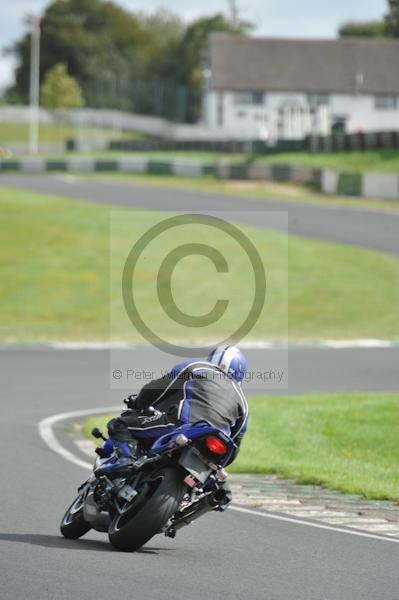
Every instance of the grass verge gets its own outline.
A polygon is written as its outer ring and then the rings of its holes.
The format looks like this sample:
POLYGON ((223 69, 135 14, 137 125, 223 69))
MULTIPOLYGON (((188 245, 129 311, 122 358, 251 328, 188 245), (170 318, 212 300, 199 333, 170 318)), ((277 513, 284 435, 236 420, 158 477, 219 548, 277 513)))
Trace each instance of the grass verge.
MULTIPOLYGON (((162 213, 147 211, 125 211, 112 206, 113 214, 120 215, 113 232, 114 249, 111 272, 112 292, 109 296, 110 267, 108 251, 110 207, 0 187, 0 234, 2 241, 0 260, 0 338, 4 341, 109 340, 110 301, 113 315, 112 338, 118 340, 143 341, 128 323, 121 299, 120 272, 133 241, 162 218, 162 213)), ((266 268, 268 286, 266 306, 248 339, 275 340, 286 338, 288 318, 290 340, 376 338, 399 339, 399 322, 394 307, 399 305, 399 260, 375 252, 277 233, 252 227, 240 227, 258 249, 266 268)), ((200 238, 229 258, 229 280, 224 280, 205 257, 187 256, 176 268, 173 281, 173 292, 180 309, 190 314, 206 314, 213 305, 213 298, 231 296, 228 309, 217 325, 194 330, 202 340, 232 332, 243 315, 247 316, 252 297, 241 292, 248 287, 251 272, 240 252, 215 229, 200 238)), ((172 319, 167 319, 157 300, 156 281, 160 263, 169 244, 173 247, 195 239, 183 228, 167 232, 169 237, 157 238, 139 264, 135 291, 142 318, 160 334, 172 340, 192 333, 194 329, 178 328, 172 319)))
MULTIPOLYGON (((141 157, 150 160, 163 160, 170 161, 182 159, 186 161, 190 160, 203 163, 214 163, 215 161, 232 162, 242 162, 248 160, 248 155, 237 153, 227 153, 212 151, 198 151, 182 150, 178 151, 170 150, 161 151, 143 150, 128 150, 124 151, 118 150, 101 150, 97 151, 73 151, 73 157, 84 157, 98 159, 106 159, 113 160, 137 157, 141 157)), ((55 153, 43 153, 42 156, 49 159, 55 158, 66 159, 71 157, 71 152, 59 152, 55 153)), ((135 139, 145 138, 145 135, 138 132, 134 132, 126 131, 122 137, 137 138, 135 139)), ((110 132, 109 137, 119 137, 114 135, 111 130, 104 130, 110 132)))
POLYGON ((336 152, 322 152, 318 153, 302 152, 285 153, 260 157, 259 160, 276 164, 280 163, 294 165, 304 165, 316 168, 324 168, 348 172, 382 171, 383 172, 399 172, 399 150, 395 149, 384 149, 384 150, 336 152))
MULTIPOLYGON (((111 129, 102 129, 94 127, 76 127, 62 123, 41 123, 39 126, 39 144, 65 143, 68 139, 72 139, 78 136, 87 138, 102 139, 110 139, 119 138, 133 139, 143 137, 133 132, 116 132, 111 129)), ((27 144, 29 137, 29 123, 15 122, 2 122, 0 125, 0 145, 15 144, 27 144)))
POLYGON ((365 209, 399 211, 399 202, 392 202, 375 199, 356 198, 348 196, 331 196, 320 193, 311 186, 298 184, 269 182, 243 181, 222 181, 210 176, 198 177, 187 177, 168 175, 132 174, 113 173, 79 174, 80 179, 99 181, 120 182, 156 187, 166 187, 174 189, 182 189, 198 191, 211 194, 235 196, 261 200, 274 200, 315 204, 327 206, 340 206, 365 209))
MULTIPOLYGON (((399 501, 399 447, 397 443, 397 423, 399 419, 399 394, 344 393, 302 396, 271 396, 250 398, 250 419, 248 432, 242 444, 242 449, 236 462, 229 468, 229 472, 274 473, 307 484, 318 484, 347 493, 356 493, 368 498, 399 501)), ((106 432, 106 424, 112 415, 91 417, 84 424, 83 432, 89 438, 92 427, 98 426, 106 432)))

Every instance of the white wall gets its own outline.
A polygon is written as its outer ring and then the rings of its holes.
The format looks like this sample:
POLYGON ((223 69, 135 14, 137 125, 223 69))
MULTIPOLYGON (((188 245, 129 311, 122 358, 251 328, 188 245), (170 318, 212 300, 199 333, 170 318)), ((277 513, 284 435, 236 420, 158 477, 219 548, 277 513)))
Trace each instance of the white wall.
MULTIPOLYGON (((117 139, 121 130, 131 130, 168 139, 185 140, 208 140, 241 139, 234 128, 226 129, 218 127, 208 128, 204 122, 192 125, 177 123, 158 117, 127 113, 120 111, 85 108, 63 111, 63 116, 71 125, 76 127, 75 138, 82 139, 82 143, 86 141, 88 145, 102 142, 95 136, 87 137, 87 132, 82 136, 81 127, 93 126, 101 130, 113 130, 115 139, 117 139)), ((0 122, 29 122, 30 114, 29 106, 0 106, 0 122)), ((57 122, 56 118, 51 112, 40 108, 39 117, 40 123, 57 122)), ((21 147, 17 151, 24 151, 21 147)))
POLYGON ((263 104, 258 105, 242 104, 237 104, 235 100, 235 94, 229 91, 221 92, 210 91, 207 95, 207 124, 211 129, 219 127, 220 115, 220 98, 222 98, 223 108, 223 128, 225 132, 230 131, 234 132, 234 137, 241 139, 260 139, 274 141, 279 138, 294 139, 300 139, 309 133, 328 134, 330 127, 328 115, 324 109, 318 109, 315 114, 311 114, 310 107, 307 101, 307 96, 302 93, 280 94, 276 93, 265 94, 263 104))
MULTIPOLYGON (((193 125, 174 123, 158 117, 140 115, 109 110, 83 109, 68 111, 68 119, 76 128, 76 137, 80 137, 78 132, 82 126, 92 125, 102 129, 113 129, 116 139, 121 129, 138 131, 163 138, 181 140, 246 140, 261 139, 273 143, 277 138, 298 139, 312 133, 328 134, 332 123, 335 117, 347 117, 347 132, 355 132, 359 130, 370 131, 399 130, 399 107, 395 110, 377 110, 374 105, 375 100, 373 96, 339 95, 330 96, 328 111, 322 111, 314 118, 310 115, 306 93, 273 93, 265 94, 263 105, 236 105, 233 92, 221 92, 209 91, 204 100, 205 109, 203 122, 193 125), (282 117, 281 106, 285 103, 294 106, 302 107, 303 113, 292 120, 289 112, 282 117)), ((29 118, 29 107, 3 106, 0 110, 0 122, 27 122, 29 118)), ((40 122, 51 122, 55 117, 48 111, 40 109, 40 122)))
MULTIPOLYGON (((0 122, 11 122, 28 123, 30 119, 30 108, 26 106, 0 106, 0 122)), ((51 123, 55 120, 52 114, 48 111, 44 109, 40 108, 39 111, 39 121, 42 123, 51 123)))
POLYGON ((317 115, 312 117, 306 93, 265 93, 263 105, 237 105, 234 101, 234 93, 228 91, 222 92, 210 91, 207 96, 207 125, 213 129, 218 127, 218 102, 222 96, 223 106, 223 130, 228 131, 234 131, 237 138, 277 139, 278 137, 297 139, 313 133, 328 135, 335 118, 346 117, 346 130, 349 134, 360 130, 370 131, 399 130, 399 101, 397 109, 389 110, 375 108, 375 97, 370 95, 346 95, 342 94, 330 95, 328 105, 320 110, 317 115), (291 114, 295 106, 302 108, 302 115, 298 115, 293 119, 291 114), (286 108, 282 109, 285 104, 286 108))
POLYGON ((337 95, 331 96, 330 107, 330 111, 333 116, 347 116, 347 124, 346 129, 348 133, 355 132, 361 130, 368 132, 390 130, 399 130, 399 103, 397 108, 393 110, 379 109, 375 109, 375 97, 370 95, 337 95))

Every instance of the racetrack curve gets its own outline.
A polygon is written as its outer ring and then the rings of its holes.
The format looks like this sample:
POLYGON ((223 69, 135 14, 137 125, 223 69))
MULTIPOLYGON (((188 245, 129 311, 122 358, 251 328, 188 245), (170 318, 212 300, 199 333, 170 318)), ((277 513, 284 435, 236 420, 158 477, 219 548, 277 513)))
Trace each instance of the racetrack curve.
MULTIPOLYGON (((208 515, 179 533, 175 541, 157 535, 142 551, 132 554, 122 554, 112 550, 105 535, 90 532, 83 540, 69 541, 60 537, 58 526, 62 515, 87 473, 51 451, 39 436, 37 426, 42 419, 56 413, 118 404, 121 398, 119 390, 110 391, 108 351, 6 348, 0 350, 2 393, 2 471, 0 526, 0 600, 71 600, 96 600, 103 597, 130 597, 142 600, 232 599, 241 600, 398 600, 399 579, 398 570, 399 544, 291 523, 231 511, 208 515)), ((398 390, 399 347, 366 349, 292 348, 289 352, 289 393, 316 391, 360 390, 379 391, 398 390)), ((397 217, 378 212, 245 200, 257 207, 289 209, 290 232, 342 243, 353 243, 398 256, 397 217)), ((1 176, 3 184, 100 201, 149 208, 187 210, 217 201, 218 208, 242 210, 243 199, 212 198, 201 194, 120 184, 116 185, 88 182, 69 184, 56 177, 1 176)), ((134 363, 155 361, 152 349, 132 350, 134 363)), ((248 350, 252 365, 261 364, 272 350, 248 350)), ((249 205, 245 204, 245 222, 252 224, 249 205)))
POLYGON ((79 200, 91 201, 103 204, 164 211, 238 211, 237 220, 244 224, 279 230, 285 226, 279 217, 273 218, 273 211, 288 211, 288 230, 290 234, 312 237, 336 243, 356 245, 393 255, 399 257, 399 211, 382 211, 331 205, 325 206, 295 202, 244 198, 236 196, 217 195, 198 191, 156 187, 134 184, 115 181, 84 181, 70 175, 8 175, 0 174, 0 181, 2 185, 64 196, 79 200), (265 211, 263 215, 258 211, 265 211))
MULTIPOLYGON (((69 600, 73 598, 85 600, 119 596, 153 600, 183 600, 200 598, 250 600, 351 600, 363 598, 373 600, 397 600, 399 544, 291 523, 231 511, 208 515, 179 533, 174 541, 158 535, 139 553, 121 554, 112 549, 104 535, 91 532, 80 541, 67 541, 59 536, 58 527, 61 516, 87 472, 52 452, 39 437, 37 425, 40 420, 52 414, 119 403, 121 397, 117 391, 103 393, 109 389, 108 352, 43 349, 23 350, 16 348, 0 351, 2 390, 2 462, 4 466, 2 481, 2 509, 0 515, 0 596, 2 600, 69 600)), ((304 377, 297 390, 311 389, 312 385, 304 377)), ((291 383, 290 392, 297 391, 291 383)), ((334 351, 325 351, 333 357, 334 351)))

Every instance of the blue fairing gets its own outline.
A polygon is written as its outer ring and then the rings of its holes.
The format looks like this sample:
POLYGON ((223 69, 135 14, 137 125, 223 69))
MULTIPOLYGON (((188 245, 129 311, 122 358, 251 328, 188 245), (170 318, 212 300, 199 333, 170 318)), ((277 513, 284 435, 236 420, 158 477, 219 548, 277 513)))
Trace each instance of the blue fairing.
MULTIPOLYGON (((155 455, 164 453, 169 451, 176 446, 175 441, 177 436, 182 432, 188 439, 192 440, 209 435, 213 435, 218 437, 227 445, 227 451, 225 457, 218 457, 218 461, 222 466, 226 464, 234 451, 235 444, 228 434, 212 426, 206 421, 199 421, 193 424, 184 424, 178 427, 166 427, 150 430, 138 430, 134 432, 134 437, 139 440, 150 440, 156 438, 152 445, 146 452, 149 455, 155 455)), ((107 450, 110 457, 114 449, 114 445, 110 437, 103 445, 103 449, 107 450)))
POLYGON ((165 433, 154 442, 148 452, 151 455, 160 454, 167 451, 176 446, 175 441, 177 436, 182 433, 189 439, 193 440, 202 437, 209 435, 213 435, 218 437, 227 445, 227 454, 223 457, 217 457, 221 465, 225 465, 233 453, 236 446, 231 438, 224 432, 212 426, 206 421, 199 421, 193 424, 185 424, 173 429, 171 432, 165 433))

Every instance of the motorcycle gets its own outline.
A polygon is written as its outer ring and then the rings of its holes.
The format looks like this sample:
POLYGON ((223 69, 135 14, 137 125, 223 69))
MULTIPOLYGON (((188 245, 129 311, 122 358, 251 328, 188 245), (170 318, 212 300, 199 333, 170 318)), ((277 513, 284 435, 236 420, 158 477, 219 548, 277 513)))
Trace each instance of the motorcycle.
POLYGON ((101 532, 107 532, 111 545, 121 551, 134 551, 140 548, 159 532, 174 539, 178 530, 209 511, 224 511, 231 499, 231 495, 226 484, 227 474, 224 468, 236 449, 235 443, 227 434, 203 420, 194 423, 177 426, 173 431, 157 437, 148 438, 149 430, 134 432, 137 444, 133 462, 117 470, 108 472, 109 465, 114 463, 118 458, 111 439, 106 437, 96 428, 91 432, 94 437, 103 439, 104 445, 95 449, 97 454, 92 474, 78 489, 78 495, 63 517, 60 528, 63 536, 70 539, 79 539, 91 529, 101 532))

